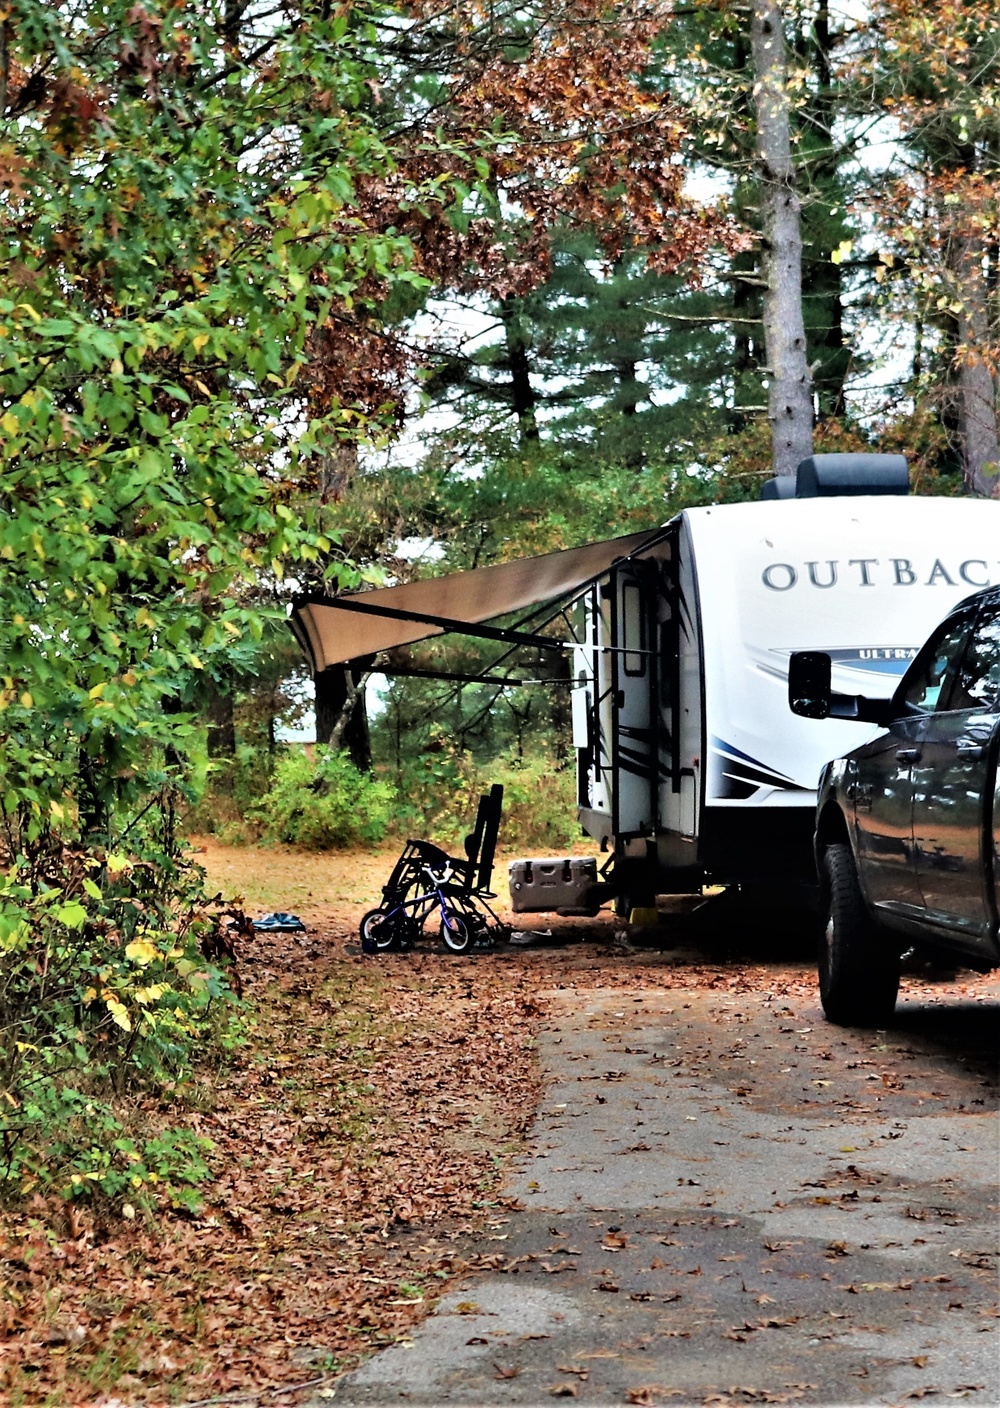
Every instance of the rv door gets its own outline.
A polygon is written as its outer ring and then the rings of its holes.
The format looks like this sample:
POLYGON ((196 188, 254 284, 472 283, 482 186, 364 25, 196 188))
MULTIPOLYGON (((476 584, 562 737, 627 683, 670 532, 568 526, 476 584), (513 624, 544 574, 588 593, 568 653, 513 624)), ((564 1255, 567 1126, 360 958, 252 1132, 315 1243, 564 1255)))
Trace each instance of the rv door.
POLYGON ((632 560, 612 569, 610 585, 611 766, 612 832, 617 837, 652 836, 657 828, 659 751, 658 728, 656 601, 659 573, 657 561, 632 560))

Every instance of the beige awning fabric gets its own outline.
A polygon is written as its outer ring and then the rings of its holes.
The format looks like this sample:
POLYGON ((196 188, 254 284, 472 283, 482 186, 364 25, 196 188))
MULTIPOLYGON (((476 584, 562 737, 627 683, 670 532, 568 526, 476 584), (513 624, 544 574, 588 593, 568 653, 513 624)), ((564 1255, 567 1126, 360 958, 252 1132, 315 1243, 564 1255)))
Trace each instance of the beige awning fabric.
POLYGON ((397 646, 411 643, 541 603, 566 597, 609 569, 614 562, 654 543, 664 532, 659 528, 575 548, 388 588, 336 597, 303 597, 294 606, 289 625, 310 658, 314 673, 397 646), (391 617, 356 609, 350 604, 394 612, 391 617))

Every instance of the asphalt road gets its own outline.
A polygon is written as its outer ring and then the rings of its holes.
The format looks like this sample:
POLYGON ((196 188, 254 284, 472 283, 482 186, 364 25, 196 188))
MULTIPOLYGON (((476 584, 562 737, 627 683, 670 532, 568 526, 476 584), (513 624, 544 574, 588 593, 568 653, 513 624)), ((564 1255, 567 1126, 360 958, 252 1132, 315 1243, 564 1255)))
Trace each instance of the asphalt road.
POLYGON ((718 986, 593 988, 543 993, 547 1017, 538 1045, 546 1087, 525 1160, 508 1185, 512 1206, 467 1251, 479 1267, 406 1342, 383 1351, 336 1385, 335 1401, 360 1404, 545 1404, 562 1397, 593 1405, 715 1403, 902 1404, 917 1401, 1000 1405, 997 1323, 998 1164, 997 1075, 1000 987, 974 1001, 943 989, 940 1002, 907 997, 886 1032, 845 1031, 827 1024, 805 984, 733 983, 732 970, 718 986))

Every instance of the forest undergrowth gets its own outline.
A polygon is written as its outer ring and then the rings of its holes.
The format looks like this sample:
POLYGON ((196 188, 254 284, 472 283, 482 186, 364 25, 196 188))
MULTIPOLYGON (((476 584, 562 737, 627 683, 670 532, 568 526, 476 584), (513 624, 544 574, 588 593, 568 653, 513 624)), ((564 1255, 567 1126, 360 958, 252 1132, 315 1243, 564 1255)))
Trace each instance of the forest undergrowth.
POLYGON ((536 1078, 532 1053, 533 981, 530 973, 428 951, 391 964, 362 959, 351 924, 327 917, 303 935, 260 935, 244 944, 240 959, 249 1005, 249 1041, 222 1069, 199 1072, 187 1117, 193 1132, 210 1141, 213 1178, 199 1212, 122 1217, 120 1211, 38 1196, 26 1207, 0 1216, 0 1254, 7 1278, 0 1301, 0 1396, 6 1404, 160 1403, 321 1380, 412 1325, 460 1266, 453 1239, 490 1218, 506 1154, 515 1147, 533 1110, 536 1078))

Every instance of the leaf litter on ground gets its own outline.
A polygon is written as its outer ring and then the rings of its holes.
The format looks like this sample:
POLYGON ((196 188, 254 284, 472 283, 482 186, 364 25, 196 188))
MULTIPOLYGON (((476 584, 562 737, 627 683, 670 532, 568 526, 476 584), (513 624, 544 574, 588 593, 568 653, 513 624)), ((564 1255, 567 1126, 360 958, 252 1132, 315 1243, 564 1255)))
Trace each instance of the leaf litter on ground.
MULTIPOLYGON (((427 944, 410 954, 363 958, 356 925, 377 900, 392 854, 303 855, 286 849, 240 851, 209 843, 205 860, 214 883, 262 908, 294 908, 308 924, 306 934, 260 934, 240 955, 253 1024, 247 1046, 223 1069, 202 1071, 187 1118, 192 1128, 214 1140, 214 1181, 200 1215, 126 1219, 51 1200, 0 1215, 0 1260, 6 1276, 0 1296, 0 1397, 12 1403, 109 1407, 264 1394, 294 1404, 296 1389, 328 1381, 372 1350, 404 1338, 453 1280, 469 1269, 506 1269, 504 1256, 460 1251, 470 1232, 495 1234, 521 1205, 501 1192, 502 1171, 528 1129, 539 1092, 533 1037, 548 1010, 544 992, 620 987, 637 1002, 639 993, 697 989, 725 1000, 763 991, 779 1015, 815 1001, 815 978, 808 965, 696 960, 623 948, 613 942, 614 921, 549 920, 569 940, 567 948, 514 949, 458 958, 427 944)), ((790 1401, 801 1394, 794 1384, 771 1398, 737 1387, 718 1401, 790 1401)), ((677 1390, 645 1385, 629 1391, 630 1402, 652 1402, 677 1390)), ((179 1122, 175 1107, 147 1110, 149 1121, 179 1122)), ((959 990, 978 1000, 988 980, 971 979, 959 990)), ((789 1042, 808 1040, 812 1029, 787 1028, 789 1042)), ((700 1055, 677 1046, 693 1072, 700 1055)))

